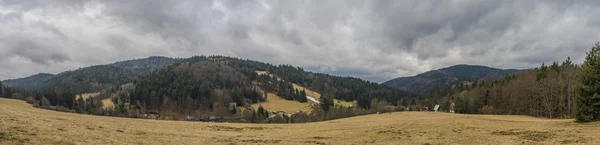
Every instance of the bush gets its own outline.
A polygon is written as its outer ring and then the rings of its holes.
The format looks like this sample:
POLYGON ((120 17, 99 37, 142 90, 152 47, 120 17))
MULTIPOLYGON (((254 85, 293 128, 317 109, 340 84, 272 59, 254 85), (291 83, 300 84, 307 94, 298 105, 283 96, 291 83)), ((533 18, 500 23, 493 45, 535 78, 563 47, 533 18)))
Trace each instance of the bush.
POLYGON ((24 99, 27 103, 32 104, 38 105, 39 107, 39 104, 37 104, 37 100, 35 100, 35 98, 31 96, 30 96, 28 97, 27 97, 24 99))
POLYGON ((406 107, 402 105, 396 107, 395 111, 400 112, 405 111, 405 109, 406 107))
POLYGON ((40 108, 40 107, 39 103, 36 102, 31 105, 35 108, 40 108))
POLYGON ((41 102, 42 109, 43 108, 48 109, 50 106, 50 102, 46 97, 42 97, 41 102))

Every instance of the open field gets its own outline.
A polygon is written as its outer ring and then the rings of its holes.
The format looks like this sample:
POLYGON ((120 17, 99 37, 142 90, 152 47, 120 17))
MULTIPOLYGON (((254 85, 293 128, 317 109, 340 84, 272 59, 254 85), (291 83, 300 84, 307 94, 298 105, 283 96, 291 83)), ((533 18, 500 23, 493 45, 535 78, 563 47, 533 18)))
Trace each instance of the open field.
POLYGON ((260 106, 261 106, 271 112, 274 111, 283 111, 289 113, 293 113, 299 110, 301 110, 304 112, 311 112, 312 110, 309 105, 311 104, 307 103, 309 102, 303 103, 296 101, 290 100, 286 100, 277 95, 272 93, 268 93, 267 96, 267 101, 254 104, 251 106, 256 110, 260 106))
POLYGON ((554 120, 520 116, 478 115, 468 115, 426 112, 406 112, 386 114, 377 114, 315 123, 299 124, 241 124, 149 120, 96 116, 58 112, 34 108, 20 100, 0 99, 0 144, 153 144, 600 144, 599 131, 600 123, 577 124, 570 120, 554 120))

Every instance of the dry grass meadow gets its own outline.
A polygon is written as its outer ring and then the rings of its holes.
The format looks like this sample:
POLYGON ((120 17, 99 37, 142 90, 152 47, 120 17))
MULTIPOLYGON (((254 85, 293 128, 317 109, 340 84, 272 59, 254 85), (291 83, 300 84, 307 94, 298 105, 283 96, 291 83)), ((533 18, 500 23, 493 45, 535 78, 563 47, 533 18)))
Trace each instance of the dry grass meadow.
POLYGON ((322 122, 301 124, 242 124, 149 120, 85 115, 59 112, 34 108, 20 100, 0 99, 0 144, 600 144, 599 131, 600 123, 577 124, 570 120, 556 120, 519 116, 479 115, 469 115, 427 112, 405 112, 369 115, 322 122))
POLYGON ((283 111, 289 113, 293 113, 300 110, 304 112, 311 112, 312 110, 309 103, 308 102, 304 103, 292 100, 286 100, 277 95, 272 93, 268 93, 267 96, 267 100, 264 102, 257 103, 252 105, 252 108, 257 109, 261 106, 269 111, 283 111))

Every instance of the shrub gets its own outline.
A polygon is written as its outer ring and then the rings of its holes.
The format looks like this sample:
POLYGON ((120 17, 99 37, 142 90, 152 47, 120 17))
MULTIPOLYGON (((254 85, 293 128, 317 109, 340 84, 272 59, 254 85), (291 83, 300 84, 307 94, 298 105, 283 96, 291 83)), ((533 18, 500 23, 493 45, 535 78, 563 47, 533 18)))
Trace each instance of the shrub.
POLYGON ((50 106, 50 102, 46 97, 42 97, 41 102, 42 109, 43 108, 48 109, 50 106))
POLYGON ((31 105, 35 108, 40 108, 40 107, 39 103, 36 102, 31 105))
POLYGON ((24 99, 27 103, 32 104, 38 105, 39 107, 39 104, 37 104, 37 100, 35 100, 35 98, 31 96, 30 96, 28 97, 27 97, 24 99))

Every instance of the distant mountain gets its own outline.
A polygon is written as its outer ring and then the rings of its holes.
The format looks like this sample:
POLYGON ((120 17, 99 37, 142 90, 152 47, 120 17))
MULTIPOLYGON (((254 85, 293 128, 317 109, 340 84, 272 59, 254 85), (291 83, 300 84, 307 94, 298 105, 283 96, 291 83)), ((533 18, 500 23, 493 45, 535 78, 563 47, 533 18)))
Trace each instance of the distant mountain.
POLYGON ((75 93, 83 93, 96 92, 106 88, 115 87, 122 84, 135 80, 138 76, 137 74, 131 71, 121 68, 109 65, 99 65, 79 69, 72 71, 68 71, 61 73, 54 77, 45 81, 39 88, 43 90, 61 91, 65 91, 75 93))
POLYGON ((180 61, 184 59, 166 57, 158 56, 152 56, 152 57, 130 60, 125 61, 117 62, 110 64, 109 65, 129 70, 133 72, 140 73, 148 73, 158 69, 163 68, 170 65, 180 61))
POLYGON ((15 79, 11 79, 2 81, 2 83, 6 86, 13 87, 17 87, 22 88, 28 90, 30 90, 38 87, 42 84, 47 80, 51 79, 52 78, 56 76, 54 74, 42 73, 38 73, 40 74, 33 75, 28 77, 15 79))
MULTIPOLYGON (((158 56, 152 56, 152 57, 137 59, 122 61, 109 64, 106 66, 97 66, 88 68, 84 68, 84 70, 77 70, 80 71, 88 71, 88 69, 92 69, 94 71, 100 71, 105 72, 118 69, 112 68, 108 70, 94 70, 97 68, 106 68, 107 66, 111 66, 116 68, 120 68, 129 71, 128 73, 137 74, 143 74, 151 72, 158 69, 171 65, 184 59, 166 57, 158 56)), ((16 79, 12 79, 1 81, 5 86, 22 88, 26 90, 33 90, 40 89, 41 85, 45 85, 45 88, 48 88, 45 82, 57 76, 67 73, 67 75, 72 74, 78 72, 74 72, 66 71, 68 72, 63 72, 57 75, 45 73, 42 73, 23 78, 16 79)), ((116 73, 122 73, 118 72, 116 73)), ((118 70, 119 71, 123 70, 118 70)))
POLYGON ((492 79, 498 79, 508 74, 515 74, 523 71, 524 70, 510 69, 502 69, 492 68, 484 66, 472 65, 466 65, 457 65, 437 70, 430 71, 410 77, 401 77, 393 79, 383 83, 385 85, 401 89, 407 91, 422 95, 433 89, 462 82, 469 81, 491 78, 492 79))

